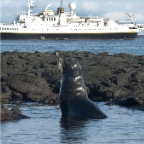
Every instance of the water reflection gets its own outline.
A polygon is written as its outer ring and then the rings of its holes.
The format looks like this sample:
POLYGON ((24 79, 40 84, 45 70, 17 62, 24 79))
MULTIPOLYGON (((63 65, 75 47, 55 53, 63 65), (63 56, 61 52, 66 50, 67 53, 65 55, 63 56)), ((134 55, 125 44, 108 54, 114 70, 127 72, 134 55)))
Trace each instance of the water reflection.
POLYGON ((60 133, 61 139, 61 143, 65 144, 78 143, 80 144, 86 142, 87 137, 84 129, 86 128, 86 121, 80 120, 65 120, 61 119, 60 123, 61 129, 61 135, 60 133))

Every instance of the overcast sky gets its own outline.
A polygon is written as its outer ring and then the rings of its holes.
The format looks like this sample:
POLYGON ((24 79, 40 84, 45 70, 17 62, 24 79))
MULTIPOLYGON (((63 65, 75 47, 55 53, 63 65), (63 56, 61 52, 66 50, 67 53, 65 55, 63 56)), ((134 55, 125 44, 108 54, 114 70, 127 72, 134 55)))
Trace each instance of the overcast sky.
MULTIPOLYGON (((125 13, 133 14, 136 16, 137 22, 138 23, 144 23, 144 0, 75 0, 77 1, 71 0, 63 0, 63 4, 65 8, 66 11, 69 11, 68 4, 71 2, 75 2, 77 6, 75 11, 77 12, 77 15, 90 16, 103 16, 106 18, 111 18, 117 20, 129 20, 129 18, 125 13)), ((4 23, 10 23, 14 21, 17 17, 17 14, 19 14, 21 10, 27 10, 26 4, 27 0, 0 0, 1 8, 0 6, 1 16, 1 22, 4 23)), ((33 13, 37 13, 41 12, 50 2, 52 4, 50 8, 56 11, 57 8, 60 4, 60 0, 36 0, 36 7, 33 12, 33 13)))

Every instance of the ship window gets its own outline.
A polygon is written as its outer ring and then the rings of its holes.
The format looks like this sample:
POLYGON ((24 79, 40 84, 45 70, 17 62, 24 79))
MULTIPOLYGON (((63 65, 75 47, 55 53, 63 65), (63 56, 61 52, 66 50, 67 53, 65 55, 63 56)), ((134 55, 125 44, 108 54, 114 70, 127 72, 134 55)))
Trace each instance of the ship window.
POLYGON ((5 29, 6 31, 6 28, 5 29))
POLYGON ((11 29, 14 30, 14 28, 11 29))
POLYGON ((1 26, 0 29, 1 31, 1 26))
POLYGON ((1 29, 4 30, 4 28, 1 29))
POLYGON ((54 22, 56 19, 57 18, 54 18, 54 22))
POLYGON ((9 30, 9 28, 6 29, 9 30))

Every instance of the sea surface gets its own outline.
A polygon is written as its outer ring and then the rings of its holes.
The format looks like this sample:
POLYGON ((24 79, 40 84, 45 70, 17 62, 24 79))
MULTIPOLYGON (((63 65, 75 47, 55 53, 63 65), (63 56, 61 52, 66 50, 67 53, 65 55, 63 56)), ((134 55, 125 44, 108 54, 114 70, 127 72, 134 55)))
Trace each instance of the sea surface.
POLYGON ((144 55, 144 37, 142 38, 138 38, 131 40, 2 40, 0 44, 1 52, 6 51, 12 51, 29 52, 33 52, 37 51, 42 52, 53 52, 57 50, 66 51, 89 51, 95 53, 108 52, 109 54, 122 53, 127 53, 137 55, 144 55))
POLYGON ((2 144, 144 144, 144 111, 133 110, 117 106, 108 106, 103 103, 96 103, 101 109, 106 115, 107 113, 108 118, 101 120, 74 121, 69 121, 65 122, 61 121, 61 112, 59 106, 34 106, 29 103, 19 106, 22 113, 32 118, 20 120, 17 121, 5 122, 1 124, 2 138, 2 144))
MULTIPOLYGON (((1 144, 144 144, 144 111, 134 110, 114 105, 113 106, 109 106, 104 103, 96 103, 100 108, 108 117, 108 118, 101 120, 74 121, 61 121, 61 113, 60 109, 58 105, 54 106, 50 106, 38 105, 34 103, 24 103, 18 106, 22 112, 22 113, 30 117, 29 119, 26 119, 4 122, 1 123, 1 144)), ((133 40, 75 40, 10 40, 2 40, 0 45, 1 49, 1 52, 8 51, 33 52, 37 51, 44 52, 53 52, 57 50, 72 51, 90 51, 94 53, 108 52, 110 54, 123 53, 127 53, 135 55, 144 55, 144 38, 137 38, 133 40)), ((9 104, 7 107, 11 108, 13 106, 9 104)))

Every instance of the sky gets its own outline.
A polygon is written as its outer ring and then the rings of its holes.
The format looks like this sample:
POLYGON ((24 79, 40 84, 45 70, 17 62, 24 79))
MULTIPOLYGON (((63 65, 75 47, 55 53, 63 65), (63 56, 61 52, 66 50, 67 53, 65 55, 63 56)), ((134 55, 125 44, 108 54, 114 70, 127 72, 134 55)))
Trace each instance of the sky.
MULTIPOLYGON (((71 2, 75 2, 77 6, 75 10, 75 13, 76 11, 77 15, 86 16, 102 16, 106 18, 110 18, 116 20, 130 20, 130 19, 126 13, 133 14, 135 15, 137 22, 137 23, 141 24, 142 22, 144 25, 144 0, 75 0, 63 0, 63 5, 65 9, 65 11, 69 11, 69 9, 68 4, 71 2)), ((18 16, 22 10, 27 10, 26 4, 27 2, 27 0, 0 0, 0 22, 5 23, 12 23, 18 16)), ((43 9, 45 9, 48 4, 50 3, 52 4, 50 8, 51 9, 55 11, 56 11, 60 4, 60 0, 36 0, 36 8, 32 10, 34 14, 40 13, 43 9)))

